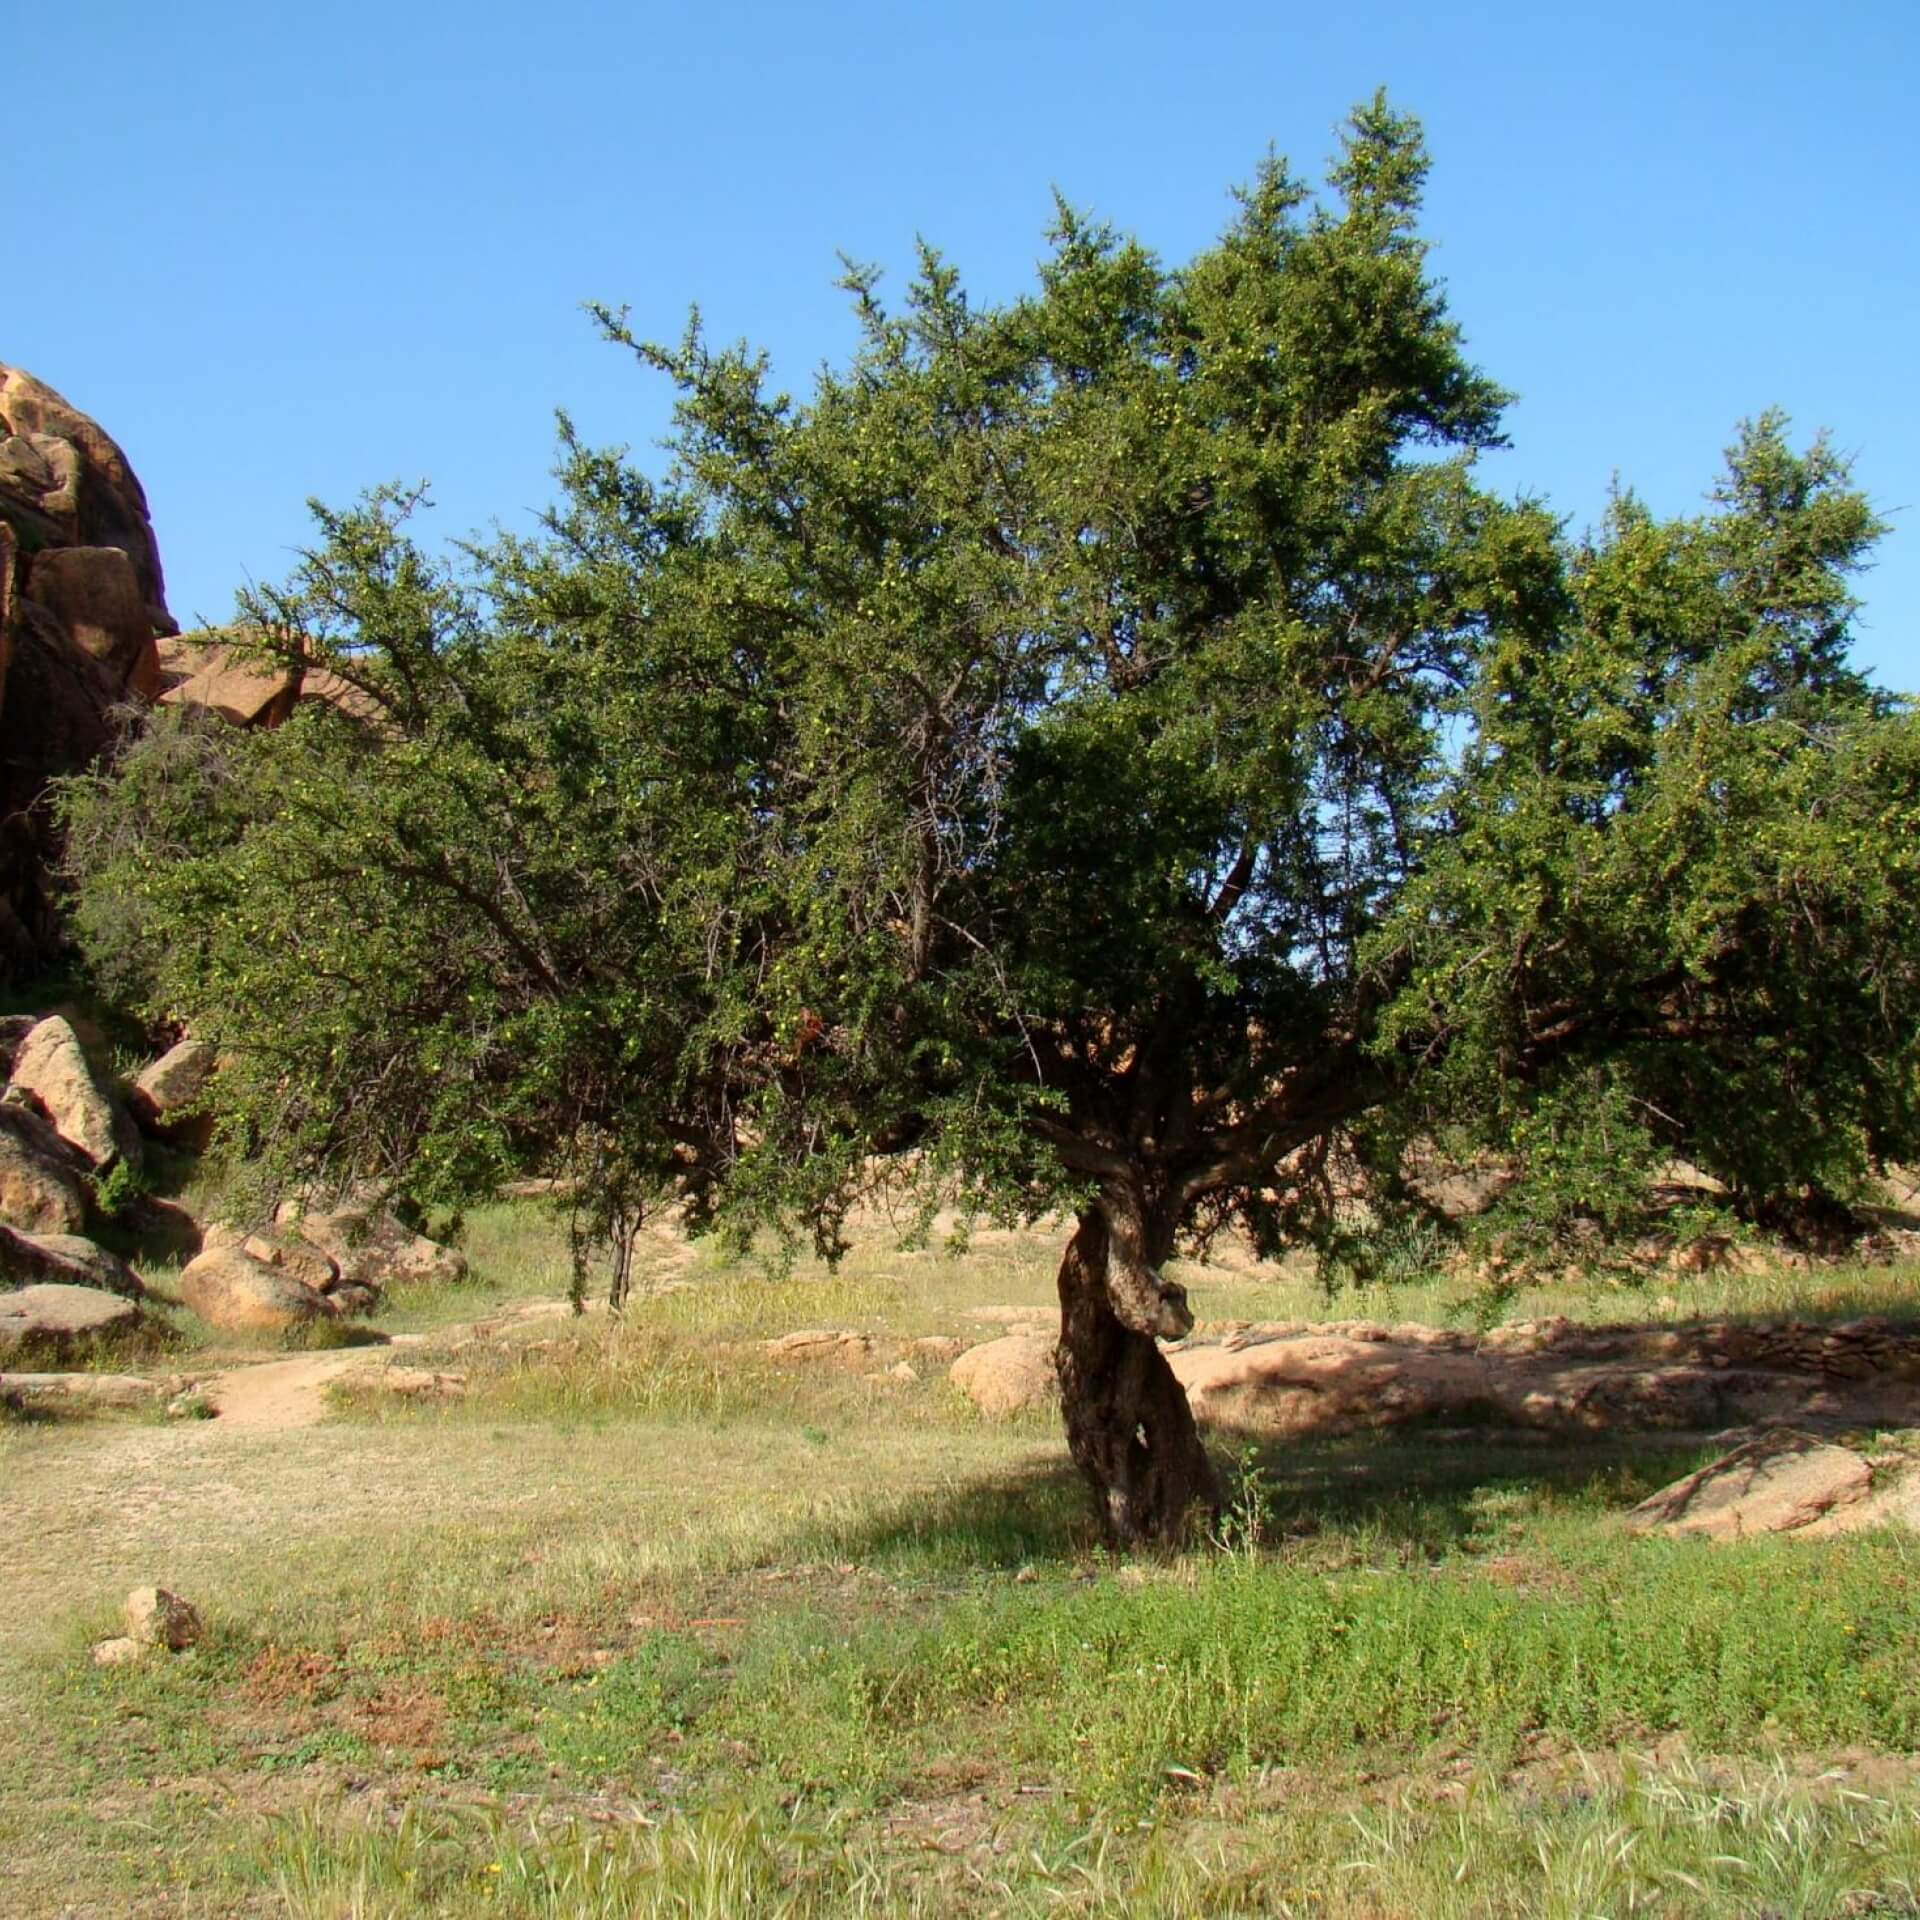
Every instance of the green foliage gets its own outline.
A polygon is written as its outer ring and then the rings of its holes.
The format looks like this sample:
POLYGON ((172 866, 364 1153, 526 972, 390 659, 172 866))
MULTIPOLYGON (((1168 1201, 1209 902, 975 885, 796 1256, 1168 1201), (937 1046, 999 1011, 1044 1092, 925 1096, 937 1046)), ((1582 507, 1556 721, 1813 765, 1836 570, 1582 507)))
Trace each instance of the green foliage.
POLYGON ((95 1175, 92 1180, 93 1200, 98 1210, 109 1222, 120 1223, 134 1205, 150 1189, 150 1181, 123 1159, 116 1159, 104 1173, 95 1175))
POLYGON ((562 431, 562 501, 537 539, 496 538, 454 575, 411 540, 418 495, 389 490, 332 513, 287 586, 242 598, 255 646, 351 684, 358 714, 311 703, 269 738, 161 715, 107 773, 66 791, 81 936, 100 978, 219 1046, 224 1135, 277 1179, 376 1176, 448 1206, 528 1172, 576 1176, 582 1234, 627 1246, 647 1208, 673 1193, 734 1243, 838 1250, 849 1206, 891 1182, 913 1187, 922 1232, 940 1200, 1008 1222, 1126 1186, 1159 1256, 1238 1217, 1264 1246, 1311 1239, 1336 1273, 1425 1261, 1440 1229, 1409 1197, 1407 1157, 1440 1137, 1512 1156, 1522 1180, 1506 1206, 1544 1259, 1638 1230, 1651 1176, 1682 1153, 1722 1179, 1749 1214, 1841 1202, 1874 1157, 1920 1149, 1920 720, 1847 669, 1847 582, 1880 529, 1825 442, 1796 453, 1774 415, 1745 429, 1707 513, 1663 523, 1626 495, 1589 539, 1476 483, 1475 454, 1500 442, 1501 392, 1466 359, 1416 226, 1426 159, 1417 124, 1378 100, 1356 111, 1319 199, 1276 158, 1259 168, 1221 239, 1179 270, 1062 205, 1034 293, 981 307, 931 249, 895 310, 869 268, 847 269, 860 346, 802 402, 774 392, 748 350, 637 342, 612 310, 600 322, 679 392, 670 464, 656 479, 562 431), (1364 1219, 1332 1181, 1343 1165, 1367 1174, 1364 1219))

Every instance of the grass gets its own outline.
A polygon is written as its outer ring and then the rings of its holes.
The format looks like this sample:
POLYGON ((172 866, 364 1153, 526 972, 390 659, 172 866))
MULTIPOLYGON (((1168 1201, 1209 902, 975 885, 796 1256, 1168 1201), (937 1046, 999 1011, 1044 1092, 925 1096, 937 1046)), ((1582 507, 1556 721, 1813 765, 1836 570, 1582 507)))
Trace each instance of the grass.
MULTIPOLYGON (((565 1253, 550 1213, 517 1205, 468 1222, 469 1284, 393 1302, 390 1323, 426 1333, 421 1359, 467 1373, 467 1400, 430 1409, 355 1402, 327 1426, 284 1435, 222 1435, 219 1422, 0 1427, 0 1472, 15 1511, 0 1597, 0 1912, 326 1916, 870 1914, 1813 1915, 1913 1911, 1920 1874, 1920 1545, 1908 1534, 1708 1546, 1627 1535, 1621 1509, 1706 1457, 1703 1442, 1380 1435, 1245 1454, 1226 1549, 1129 1566, 1098 1549, 1052 1422, 983 1423, 928 1362, 910 1382, 886 1371, 919 1338, 981 1331, 983 1305, 1044 1306, 1056 1249, 1047 1237, 981 1236, 963 1260, 867 1241, 836 1276, 806 1266, 780 1285, 650 1242, 645 1294, 624 1321, 509 1320, 514 1307, 565 1285, 565 1253), (152 1578, 189 1593, 208 1620, 204 1645, 172 1659, 103 1671, 85 1657, 127 1586, 152 1578), (859 1329, 871 1347, 783 1361, 765 1341, 800 1326, 859 1329)), ((1203 1318, 1308 1318, 1311 1280, 1221 1266, 1190 1275, 1203 1318)), ((1809 1317, 1895 1303, 1913 1273, 1787 1277, 1772 1309, 1809 1317)), ((1439 1284, 1363 1305, 1379 1319, 1443 1318, 1457 1305, 1439 1284)), ((1711 1275, 1616 1318, 1708 1317, 1711 1275)))
POLYGON ((903 1886, 883 1855, 818 1814, 722 1810, 612 1830, 571 1823, 548 1831, 491 1820, 435 1823, 408 1812, 392 1827, 340 1831, 306 1816, 283 1825, 251 1868, 271 1880, 295 1916, 486 1912, 518 1916, 795 1916, 950 1912, 955 1895, 973 1912, 1098 1915, 1416 1914, 1441 1920, 1626 1913, 1718 1918, 1911 1911, 1920 1887, 1920 1828, 1910 1807, 1863 1793, 1820 1794, 1778 1773, 1735 1782, 1688 1767, 1590 1783, 1540 1801, 1480 1784, 1449 1806, 1403 1797, 1377 1812, 1345 1814, 1314 1806, 1245 1816, 1202 1849, 1177 1850, 1159 1836, 1126 1848, 1095 1827, 1051 1835, 1005 1866, 976 1868, 962 1887, 903 1886))

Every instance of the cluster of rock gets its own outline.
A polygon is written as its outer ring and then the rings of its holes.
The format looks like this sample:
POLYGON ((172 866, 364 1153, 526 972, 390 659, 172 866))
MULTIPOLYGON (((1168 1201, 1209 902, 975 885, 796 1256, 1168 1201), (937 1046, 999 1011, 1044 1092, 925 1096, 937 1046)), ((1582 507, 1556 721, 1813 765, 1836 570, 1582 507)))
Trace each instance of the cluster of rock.
MULTIPOLYGON (((0 1321, 0 1352, 83 1349, 139 1325, 146 1285, 130 1265, 90 1237, 98 1183, 118 1167, 140 1169, 149 1139, 193 1146, 205 1140, 200 1103, 217 1063, 210 1047, 186 1038, 145 1069, 121 1097, 110 1078, 96 1067, 70 1019, 56 1016, 0 1020, 0 1063, 7 1077, 0 1098, 0 1321)), ((318 1320, 372 1312, 389 1284, 458 1281, 467 1271, 463 1256, 411 1231, 372 1197, 314 1209, 284 1207, 273 1225, 253 1233, 220 1222, 204 1227, 165 1202, 142 1198, 137 1204, 147 1226, 160 1230, 188 1260, 178 1280, 179 1299, 210 1325, 226 1330, 279 1333, 318 1320)))
MULTIPOLYGON (((1841 1421, 1892 1428, 1920 1425, 1920 1330, 1869 1317, 1838 1325, 1721 1323, 1669 1328, 1587 1328, 1556 1318, 1501 1327, 1482 1335, 1418 1325, 1388 1327, 1372 1322, 1231 1324, 1208 1327, 1165 1351, 1197 1417, 1206 1426, 1274 1437, 1321 1436, 1419 1423, 1439 1427, 1487 1424, 1547 1431, 1646 1429, 1712 1431, 1743 1423, 1841 1421)), ((950 1369, 952 1381, 985 1412, 997 1418, 1044 1404, 1057 1394, 1051 1337, 1034 1317, 964 1353, 950 1369)))
POLYGON ((398 1283, 454 1283, 466 1277, 465 1257, 409 1229, 377 1202, 365 1199, 324 1210, 283 1207, 273 1227, 250 1233, 220 1225, 209 1228, 203 1249, 180 1273, 181 1301, 212 1325, 236 1331, 281 1332, 318 1320, 372 1313, 385 1287, 398 1283))
POLYGON ((181 1653, 199 1644, 204 1632, 198 1613, 190 1603, 164 1587, 146 1586, 130 1591, 120 1611, 125 1633, 94 1643, 91 1652, 94 1663, 105 1667, 126 1664, 159 1653, 181 1653))
POLYGON ((0 363, 0 978, 29 979, 58 952, 60 936, 54 890, 55 832, 45 797, 50 780, 88 766, 113 741, 125 711, 155 704, 192 706, 243 726, 277 726, 302 699, 323 699, 360 717, 372 717, 373 702, 331 673, 270 659, 235 633, 208 631, 182 636, 167 607, 161 563, 144 492, 122 449, 90 418, 25 371, 0 363))
POLYGON ((0 1294, 0 1352, 28 1345, 62 1348, 85 1344, 138 1323, 144 1284, 126 1262, 88 1237, 95 1181, 121 1163, 138 1169, 144 1152, 139 1127, 88 1058, 70 1021, 58 1016, 38 1020, 12 1019, 0 1024, 0 1053, 8 1075, 0 1103, 0 1285, 14 1290, 0 1294))

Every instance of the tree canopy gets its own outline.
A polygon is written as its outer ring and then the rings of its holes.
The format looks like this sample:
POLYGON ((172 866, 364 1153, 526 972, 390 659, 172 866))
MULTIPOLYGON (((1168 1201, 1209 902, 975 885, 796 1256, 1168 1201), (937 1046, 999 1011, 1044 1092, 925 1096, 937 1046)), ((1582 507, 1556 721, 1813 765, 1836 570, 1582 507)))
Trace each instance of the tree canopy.
POLYGON ((1188 1320, 1163 1262, 1235 1221, 1265 1250, 1309 1242, 1345 1265, 1385 1257, 1420 1203, 1406 1175, 1419 1154, 1496 1149, 1519 1175, 1502 1217, 1545 1258, 1633 1231, 1658 1168, 1685 1155, 1754 1215, 1843 1204, 1874 1160, 1920 1147, 1920 724, 1848 667, 1850 580, 1881 529, 1823 439, 1797 450, 1775 414, 1743 427, 1705 512, 1662 521, 1624 492, 1590 535, 1479 482, 1506 396, 1468 360, 1416 224, 1427 160, 1417 124, 1379 100, 1356 110, 1319 196, 1275 159, 1261 165, 1218 242, 1179 269, 1063 204, 1032 294, 982 307, 931 249, 895 308, 870 269, 847 270, 859 347, 796 401, 747 348, 639 342, 616 311, 600 322, 679 393, 669 458, 654 475, 563 430, 560 503, 537 538, 496 537, 452 569, 415 544, 402 491, 331 513, 287 586, 245 599, 256 643, 360 688, 371 721, 311 703, 271 736, 160 717, 67 799, 83 943, 107 983, 218 1045, 227 1134, 279 1179, 380 1175, 450 1201, 527 1172, 571 1173, 615 1240, 664 1199, 740 1239, 810 1230, 831 1251, 860 1196, 899 1181, 933 1209, 1081 1222, 1062 1273, 1069 1433, 1118 1536, 1171 1535, 1208 1482, 1151 1344, 1188 1320), (1336 1167, 1366 1169, 1365 1209, 1336 1167))

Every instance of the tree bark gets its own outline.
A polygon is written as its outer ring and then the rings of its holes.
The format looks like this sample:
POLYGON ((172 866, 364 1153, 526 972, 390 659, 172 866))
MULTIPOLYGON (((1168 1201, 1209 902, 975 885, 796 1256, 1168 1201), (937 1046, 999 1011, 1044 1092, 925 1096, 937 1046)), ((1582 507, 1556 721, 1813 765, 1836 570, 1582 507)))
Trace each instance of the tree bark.
POLYGON ((1080 1216, 1058 1271, 1062 1319, 1057 1361, 1069 1450, 1090 1485, 1103 1531, 1114 1546, 1174 1548, 1184 1543, 1197 1520, 1218 1507, 1218 1488, 1185 1395, 1155 1340, 1180 1337, 1193 1326, 1183 1288, 1162 1278, 1145 1257, 1149 1250, 1138 1210, 1122 1200, 1097 1203, 1080 1216))

